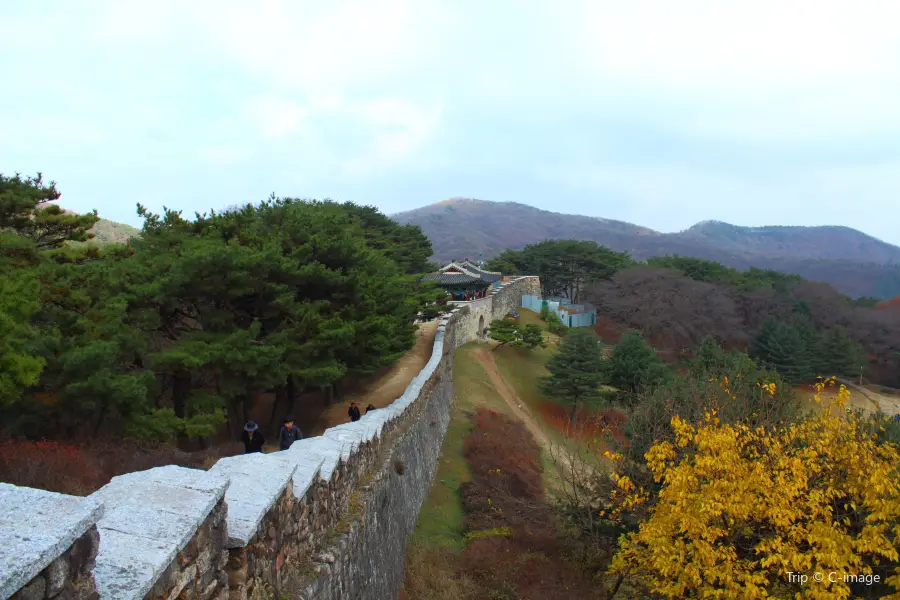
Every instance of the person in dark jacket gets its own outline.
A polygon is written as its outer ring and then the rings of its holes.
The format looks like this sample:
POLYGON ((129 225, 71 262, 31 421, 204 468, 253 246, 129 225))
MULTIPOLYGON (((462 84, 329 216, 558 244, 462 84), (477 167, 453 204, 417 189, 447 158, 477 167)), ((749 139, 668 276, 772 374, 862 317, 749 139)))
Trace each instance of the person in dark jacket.
POLYGON ((303 438, 301 430, 295 425, 293 417, 290 416, 285 418, 283 427, 281 428, 279 436, 280 442, 280 450, 287 450, 297 440, 303 438))
POLYGON ((360 409, 358 407, 355 402, 351 402, 348 411, 348 415, 353 422, 358 421, 361 417, 360 409))
POLYGON ((369 404, 366 409, 366 415, 369 412, 376 410, 376 408, 373 404, 369 404))
POLYGON ((245 453, 256 453, 261 452, 265 441, 264 437, 258 429, 258 425, 253 421, 248 421, 244 428, 242 438, 245 448, 245 453))

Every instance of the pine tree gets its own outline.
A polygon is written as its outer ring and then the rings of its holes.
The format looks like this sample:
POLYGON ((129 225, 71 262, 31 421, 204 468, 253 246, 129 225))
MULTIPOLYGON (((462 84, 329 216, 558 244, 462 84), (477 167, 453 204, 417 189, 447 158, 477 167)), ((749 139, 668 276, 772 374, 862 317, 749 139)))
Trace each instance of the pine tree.
POLYGON ((527 348, 543 347, 545 343, 542 329, 537 324, 528 324, 521 330, 522 344, 527 348))
MULTIPOLYGON (((32 354, 31 347, 38 332, 31 326, 31 317, 39 308, 37 281, 29 271, 11 269, 0 277, 0 407, 10 407, 18 403, 24 389, 36 383, 45 364, 44 358, 32 354)), ((4 235, 0 234, 0 244, 4 235)))
MULTIPOLYGON (((57 333, 58 327, 48 327, 40 315, 42 306, 50 300, 42 283, 48 280, 42 269, 53 260, 62 264, 78 259, 87 259, 89 253, 59 251, 67 241, 86 241, 92 236, 87 232, 97 221, 96 214, 80 215, 66 212, 53 202, 61 196, 53 183, 45 184, 40 174, 36 178, 7 177, 0 174, 0 411, 0 416, 8 429, 14 430, 17 422, 26 417, 34 403, 22 397, 29 388, 36 387, 49 359, 40 352, 45 335, 57 333)), ((65 284, 54 286, 62 291, 65 284)))
POLYGON ((825 377, 838 376, 848 377, 858 375, 860 371, 865 365, 864 353, 859 345, 847 335, 846 331, 840 328, 834 328, 826 331, 821 340, 819 354, 821 358, 821 375, 825 377))
POLYGON ((592 331, 585 328, 575 328, 562 341, 557 351, 548 362, 547 367, 550 374, 541 382, 541 389, 548 396, 571 406, 571 420, 574 425, 578 408, 581 403, 599 398, 599 388, 605 382, 604 360, 600 338, 592 331))
POLYGON ((792 383, 799 383, 808 382, 812 376, 811 364, 809 349, 809 342, 792 323, 784 323, 768 319, 753 340, 750 347, 751 356, 776 369, 787 380, 792 383))
POLYGON ((516 323, 510 320, 504 319, 498 319, 491 322, 488 329, 488 337, 493 340, 499 343, 495 346, 494 351, 503 346, 517 342, 520 338, 520 332, 516 323))
POLYGON ((646 342, 641 334, 637 332, 629 332, 623 336, 612 352, 609 359, 605 364, 605 368, 608 384, 624 392, 633 392, 645 387, 653 387, 663 382, 668 377, 669 372, 663 361, 658 355, 646 342))
POLYGON ((544 344, 543 333, 540 327, 534 324, 528 324, 523 328, 513 321, 505 319, 500 319, 492 321, 488 330, 488 337, 500 343, 493 349, 495 351, 504 345, 521 346, 528 348, 542 347, 544 344))
POLYGON ((802 304, 803 309, 797 312, 794 317, 788 324, 796 330, 802 342, 801 349, 796 357, 799 366, 798 379, 805 382, 813 381, 817 375, 821 375, 823 367, 820 354, 820 335, 808 312, 806 305, 802 304))
POLYGON ((708 336, 703 339, 694 352, 694 356, 690 363, 690 371, 693 376, 698 377, 705 377, 707 374, 716 372, 725 358, 725 353, 719 344, 711 337, 708 336))
POLYGON ((26 405, 13 417, 19 431, 33 435, 45 435, 48 429, 71 436, 79 433, 94 435, 104 426, 116 427, 152 410, 152 392, 155 385, 153 374, 139 359, 151 341, 150 337, 128 323, 126 313, 130 297, 125 291, 128 262, 115 247, 108 248, 97 259, 84 262, 68 262, 46 261, 40 268, 41 306, 32 319, 41 332, 34 349, 47 363, 38 384, 29 389, 26 405))
POLYGON ((22 178, 17 174, 11 178, 0 174, 0 231, 8 230, 31 240, 39 251, 58 248, 68 241, 86 242, 94 236, 89 231, 99 219, 96 211, 84 215, 66 212, 58 205, 53 203, 61 197, 54 182, 45 185, 42 176, 39 172, 36 177, 22 178))

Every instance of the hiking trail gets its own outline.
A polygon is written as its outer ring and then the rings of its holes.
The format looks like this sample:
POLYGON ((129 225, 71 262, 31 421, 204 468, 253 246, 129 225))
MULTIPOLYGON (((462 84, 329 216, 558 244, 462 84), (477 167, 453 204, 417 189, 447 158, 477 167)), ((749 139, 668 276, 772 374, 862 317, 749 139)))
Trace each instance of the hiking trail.
POLYGON ((378 408, 384 408, 401 396, 409 384, 427 364, 432 355, 434 341, 439 320, 420 324, 416 332, 415 346, 408 351, 383 375, 371 383, 362 391, 348 395, 338 403, 328 407, 322 412, 316 425, 310 433, 311 436, 321 435, 326 429, 348 421, 347 412, 350 400, 355 401, 363 414, 367 405, 371 404, 378 408))

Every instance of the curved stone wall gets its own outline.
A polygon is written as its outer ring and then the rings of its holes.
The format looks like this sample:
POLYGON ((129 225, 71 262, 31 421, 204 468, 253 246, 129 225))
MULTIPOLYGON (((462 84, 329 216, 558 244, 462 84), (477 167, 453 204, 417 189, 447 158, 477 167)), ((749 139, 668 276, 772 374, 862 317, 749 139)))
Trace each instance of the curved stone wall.
POLYGON ((119 476, 86 499, 0 484, 0 530, 7 544, 0 551, 0 598, 31 599, 269 599, 395 599, 402 584, 406 542, 432 481, 449 419, 453 394, 452 357, 454 349, 479 337, 479 327, 519 307, 522 295, 541 293, 538 277, 521 277, 499 288, 489 297, 458 308, 441 320, 430 361, 397 400, 387 407, 366 414, 360 421, 330 428, 321 436, 298 441, 288 451, 223 458, 208 471, 169 466, 119 476))

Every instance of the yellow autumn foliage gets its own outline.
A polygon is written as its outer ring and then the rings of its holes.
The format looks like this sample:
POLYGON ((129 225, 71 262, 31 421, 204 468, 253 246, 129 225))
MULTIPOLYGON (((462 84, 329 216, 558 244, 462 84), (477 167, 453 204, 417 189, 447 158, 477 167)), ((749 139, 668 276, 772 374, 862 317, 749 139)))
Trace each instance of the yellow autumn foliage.
MULTIPOLYGON (((900 590, 900 571, 892 566, 887 574, 883 567, 897 564, 900 544, 900 487, 897 470, 900 460, 897 448, 863 433, 855 416, 824 410, 797 423, 774 430, 720 423, 713 411, 696 426, 673 417, 674 442, 657 442, 645 455, 646 464, 660 488, 646 518, 636 532, 623 536, 611 570, 636 576, 655 592, 669 598, 689 597, 735 599, 772 598, 851 598, 850 584, 843 577, 873 574, 873 567, 881 572, 881 582, 900 590), (800 583, 789 574, 809 574, 809 580, 800 583), (826 574, 822 582, 814 581, 814 572, 826 574)), ((629 492, 626 506, 647 502, 651 494, 620 480, 618 489, 629 492)), ((849 392, 841 386, 836 402, 845 407, 849 392)), ((900 593, 883 597, 900 598, 900 593)))

